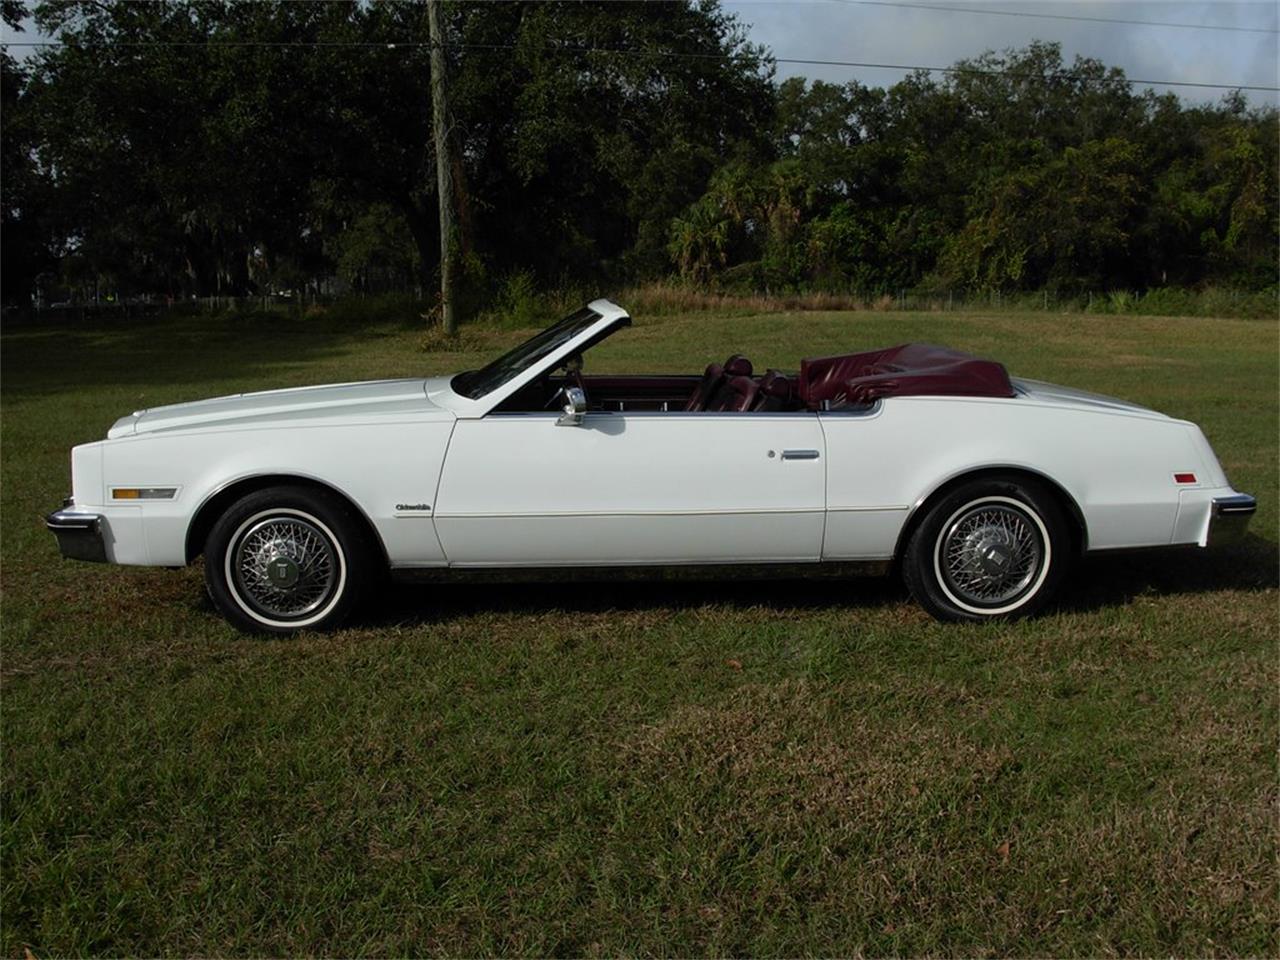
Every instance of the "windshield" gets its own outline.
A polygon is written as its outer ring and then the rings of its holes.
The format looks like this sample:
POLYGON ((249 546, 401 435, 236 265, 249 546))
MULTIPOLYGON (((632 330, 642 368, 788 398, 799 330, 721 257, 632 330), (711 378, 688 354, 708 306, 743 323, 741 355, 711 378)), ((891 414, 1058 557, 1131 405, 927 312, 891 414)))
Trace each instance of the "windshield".
POLYGON ((583 308, 534 336, 479 370, 460 374, 451 382, 452 389, 460 395, 473 399, 478 399, 493 391, 552 353, 600 319, 601 315, 588 308, 583 308))

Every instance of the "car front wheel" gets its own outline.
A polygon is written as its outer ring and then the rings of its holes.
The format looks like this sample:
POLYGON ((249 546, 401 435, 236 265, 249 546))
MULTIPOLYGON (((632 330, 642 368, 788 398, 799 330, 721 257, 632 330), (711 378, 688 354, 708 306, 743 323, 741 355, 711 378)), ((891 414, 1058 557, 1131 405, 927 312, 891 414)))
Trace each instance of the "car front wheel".
POLYGON ((304 629, 328 629, 341 623, 357 605, 371 576, 371 557, 357 518, 343 501, 322 491, 301 487, 276 487, 251 493, 232 505, 214 525, 205 546, 205 575, 208 592, 217 609, 236 627, 251 632, 291 633, 304 629))
POLYGON ((1068 562, 1069 538, 1063 514, 1052 495, 1036 484, 1021 479, 993 477, 966 482, 933 504, 911 537, 903 560, 903 574, 910 592, 925 609, 939 619, 949 621, 978 621, 1029 616, 1054 593, 1068 562))

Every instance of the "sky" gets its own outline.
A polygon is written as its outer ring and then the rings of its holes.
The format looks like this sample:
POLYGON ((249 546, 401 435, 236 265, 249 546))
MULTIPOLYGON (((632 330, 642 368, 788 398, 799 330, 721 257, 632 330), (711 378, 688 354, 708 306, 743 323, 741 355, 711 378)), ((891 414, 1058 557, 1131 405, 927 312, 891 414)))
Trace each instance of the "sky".
MULTIPOLYGON (((901 4, 868 3, 857 0, 726 0, 722 6, 749 26, 749 39, 767 45, 776 57, 937 66, 947 66, 987 51, 1023 47, 1035 39, 1060 42, 1067 63, 1080 54, 1123 69, 1130 78, 1271 86, 1279 86, 1280 1, 1197 0, 1193 2, 1109 0, 901 0, 901 4), (1045 14, 1195 24, 1197 29, 1161 26, 1044 19, 1045 14), (1249 32, 1205 29, 1205 25, 1260 28, 1272 32, 1249 32), (909 8, 912 3, 941 9, 909 8), (1040 18, 1008 14, 1037 13, 1040 18), (998 11, 995 15, 969 11, 998 11)), ((778 64, 777 78, 800 75, 839 83, 854 79, 868 85, 888 86, 905 75, 901 70, 778 64)), ((1154 86, 1158 92, 1174 91, 1191 102, 1217 101, 1226 91, 1154 86)), ((1250 103, 1279 104, 1275 92, 1248 92, 1250 103)))
MULTIPOLYGON (((943 67, 987 51, 1023 47, 1035 39, 1060 42, 1068 63, 1078 54, 1123 68, 1130 78, 1280 87, 1280 0, 985 0, 903 0, 896 2, 857 0, 724 0, 723 7, 748 26, 750 39, 768 46, 777 58, 854 61, 943 67), (1047 19, 1046 15, 1192 24, 1197 28, 1047 19), (1205 28, 1213 26, 1258 28, 1265 33, 1205 28)), ((889 86, 905 75, 902 70, 778 63, 778 79, 799 75, 836 82, 856 79, 868 85, 889 86)), ((1226 91, 1157 86, 1159 93, 1172 90, 1191 102, 1217 101, 1226 91)), ((1251 103, 1280 105, 1280 93, 1247 92, 1251 103)), ((6 27, 0 30, 0 41, 35 39, 32 30, 17 36, 6 27)))

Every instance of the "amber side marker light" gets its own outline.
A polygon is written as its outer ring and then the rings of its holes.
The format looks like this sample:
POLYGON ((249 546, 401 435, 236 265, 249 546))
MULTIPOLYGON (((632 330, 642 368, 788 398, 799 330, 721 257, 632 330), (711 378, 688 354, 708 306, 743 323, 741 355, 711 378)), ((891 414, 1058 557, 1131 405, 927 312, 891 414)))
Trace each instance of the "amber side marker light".
POLYGON ((161 488, 157 487, 145 488, 125 488, 117 487, 112 489, 111 493, 114 500, 168 500, 173 499, 178 489, 174 487, 161 488))
POLYGON ((1174 480, 1176 484, 1192 484, 1198 482, 1194 473, 1174 473, 1174 480))

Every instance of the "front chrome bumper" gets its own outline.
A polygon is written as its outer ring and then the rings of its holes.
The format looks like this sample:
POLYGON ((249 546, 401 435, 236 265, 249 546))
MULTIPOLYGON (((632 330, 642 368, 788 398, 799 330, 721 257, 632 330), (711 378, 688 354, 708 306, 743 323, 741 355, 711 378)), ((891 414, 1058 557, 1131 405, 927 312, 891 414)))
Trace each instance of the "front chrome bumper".
POLYGON ((66 558, 95 562, 108 562, 102 526, 102 517, 96 514, 75 512, 69 508, 75 505, 69 498, 60 509, 48 515, 45 519, 46 526, 56 537, 61 555, 66 558))
POLYGON ((1209 525, 1208 544, 1213 545, 1233 542, 1242 538, 1250 520, 1256 512, 1256 498, 1247 494, 1234 494, 1229 496, 1216 498, 1212 501, 1209 525))

